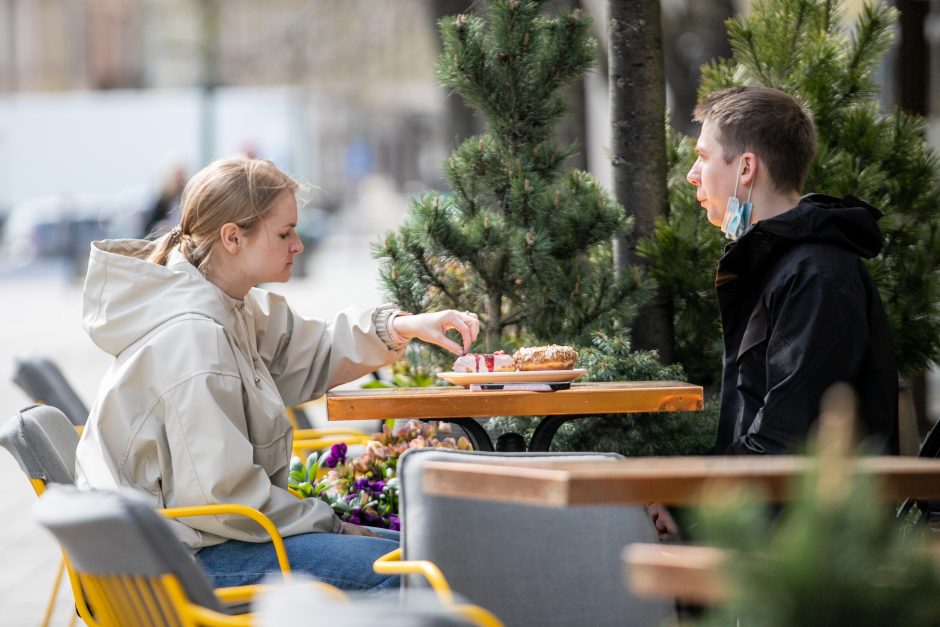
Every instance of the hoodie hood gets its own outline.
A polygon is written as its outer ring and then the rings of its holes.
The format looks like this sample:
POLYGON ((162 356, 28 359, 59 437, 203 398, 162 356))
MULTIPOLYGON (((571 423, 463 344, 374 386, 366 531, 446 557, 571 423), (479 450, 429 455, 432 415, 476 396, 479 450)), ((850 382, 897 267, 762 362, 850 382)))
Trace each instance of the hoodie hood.
POLYGON ((801 243, 821 243, 835 245, 864 258, 873 258, 881 251, 883 238, 877 222, 883 215, 880 211, 860 199, 850 196, 841 199, 821 194, 810 194, 802 198, 796 207, 772 218, 760 221, 754 225, 735 243, 729 245, 719 265, 720 271, 742 271, 747 268, 754 269, 767 257, 775 257, 779 250, 801 243))
POLYGON ((92 242, 83 296, 83 326, 96 345, 115 356, 157 327, 173 318, 188 314, 204 315, 229 328, 235 323, 235 309, 242 301, 231 298, 210 282, 177 250, 172 252, 165 267, 145 260, 154 244, 145 240, 106 240, 92 242))

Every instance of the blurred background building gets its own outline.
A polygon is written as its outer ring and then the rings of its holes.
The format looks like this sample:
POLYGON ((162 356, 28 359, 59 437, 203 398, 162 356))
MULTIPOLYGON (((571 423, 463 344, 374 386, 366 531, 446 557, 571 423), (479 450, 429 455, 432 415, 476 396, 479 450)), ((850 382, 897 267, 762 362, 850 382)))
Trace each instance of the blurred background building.
MULTIPOLYGON (((22 263, 35 256, 73 253, 93 237, 141 235, 149 208, 167 178, 181 169, 188 175, 216 157, 240 153, 267 157, 317 189, 310 197, 310 220, 334 212, 356 195, 357 185, 367 176, 381 174, 404 194, 442 185, 439 163, 455 141, 472 133, 478 124, 461 103, 438 87, 433 68, 438 45, 435 20, 482 3, 469 0, 268 0, 0 0, 0 221, 5 223, 0 241, 0 265, 22 263)), ((729 54, 722 20, 749 7, 750 0, 662 0, 669 102, 674 126, 687 132, 701 65, 716 56, 729 54)), ((940 104, 930 81, 940 64, 930 64, 932 41, 940 36, 936 16, 938 0, 896 0, 904 15, 895 52, 883 71, 885 106, 899 104, 935 119, 940 104)), ((571 97, 572 115, 563 135, 582 142, 578 163, 606 183, 608 135, 604 16, 607 0, 553 0, 556 5, 580 6, 595 19, 595 32, 601 42, 598 66, 571 97)), ((861 8, 861 0, 847 0, 848 17, 861 8)))
POLYGON ((6 216, 5 263, 56 253, 77 236, 140 235, 149 199, 156 195, 165 177, 181 166, 189 174, 215 158, 238 153, 264 156, 320 189, 310 203, 330 212, 347 202, 365 176, 382 172, 401 190, 439 184, 439 163, 445 152, 441 123, 444 98, 433 77, 436 37, 428 2, 417 0, 390 2, 340 2, 219 0, 3 0, 0 4, 0 156, 0 215, 6 216), (69 218, 86 225, 70 231, 52 226, 69 218))

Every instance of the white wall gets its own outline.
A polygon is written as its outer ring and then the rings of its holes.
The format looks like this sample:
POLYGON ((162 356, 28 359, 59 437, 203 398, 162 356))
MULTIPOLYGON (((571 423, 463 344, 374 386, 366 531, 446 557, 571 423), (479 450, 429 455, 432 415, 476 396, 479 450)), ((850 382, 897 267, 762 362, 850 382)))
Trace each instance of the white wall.
MULTIPOLYGON (((194 90, 20 93, 0 97, 0 210, 39 196, 85 194, 116 194, 128 189, 157 189, 172 162, 181 162, 190 174, 202 166, 200 93, 194 90)), ((307 176, 311 154, 308 131, 301 127, 308 118, 296 109, 301 104, 292 88, 243 89, 218 89, 214 109, 215 124, 213 158, 242 151, 249 144, 262 156, 270 158, 297 175, 307 176)))

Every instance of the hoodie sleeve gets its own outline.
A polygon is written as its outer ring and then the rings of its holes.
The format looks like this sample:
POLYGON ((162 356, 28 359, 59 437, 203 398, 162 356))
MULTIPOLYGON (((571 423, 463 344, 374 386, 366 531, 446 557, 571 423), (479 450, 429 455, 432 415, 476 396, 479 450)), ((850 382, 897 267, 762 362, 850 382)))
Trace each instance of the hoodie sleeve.
POLYGON ((287 406, 291 406, 320 396, 333 387, 359 378, 401 358, 405 344, 397 344, 389 338, 387 326, 390 312, 397 309, 389 304, 373 309, 348 308, 335 316, 331 322, 303 317, 292 310, 282 296, 262 290, 253 290, 251 294, 252 314, 259 353, 269 370, 287 406))
MULTIPOLYGON (((859 286, 852 272, 822 272, 804 271, 790 276, 779 284, 766 296, 764 311, 767 319, 760 334, 766 339, 765 366, 754 371, 766 373, 766 395, 747 433, 732 443, 730 454, 782 454, 798 452, 820 412, 820 401, 826 390, 837 382, 854 383, 868 348, 869 334, 864 290, 859 286)), ((745 334, 761 329, 761 323, 752 319, 745 334)), ((739 354, 739 361, 750 358, 745 354, 739 354)), ((743 341, 742 350, 748 348, 743 341)))
MULTIPOLYGON (((210 372, 188 378, 163 396, 165 425, 171 459, 172 472, 162 474, 167 507, 238 502, 256 508, 271 518, 284 536, 310 532, 338 532, 342 524, 328 505, 318 499, 298 499, 283 488, 273 485, 256 455, 289 455, 289 432, 258 451, 250 442, 242 401, 241 380, 236 376, 210 372)), ((187 526, 226 538, 255 542, 268 541, 267 534, 253 521, 239 516, 222 515, 186 519, 187 526)))

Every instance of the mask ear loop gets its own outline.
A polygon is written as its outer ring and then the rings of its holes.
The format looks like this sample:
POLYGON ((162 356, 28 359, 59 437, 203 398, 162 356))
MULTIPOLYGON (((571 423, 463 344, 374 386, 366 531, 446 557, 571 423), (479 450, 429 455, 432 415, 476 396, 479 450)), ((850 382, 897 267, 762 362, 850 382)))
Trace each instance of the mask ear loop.
MULTIPOLYGON (((753 178, 748 192, 748 198, 742 206, 742 231, 747 229, 750 224, 751 213, 752 211, 751 197, 753 192, 754 183, 753 178)), ((742 162, 743 160, 743 154, 742 156, 742 162)))
POLYGON ((721 228, 722 232, 729 236, 732 230, 736 230, 736 226, 731 225, 736 221, 740 221, 740 213, 741 205, 737 193, 739 183, 740 171, 743 164, 744 155, 742 154, 739 164, 738 173, 736 176, 734 192, 728 201, 721 228))
MULTIPOLYGON (((748 196, 746 202, 747 205, 750 205, 752 192, 753 192, 754 183, 752 182, 748 192, 748 196)), ((743 154, 742 156, 742 163, 743 161, 743 154)), ((735 192, 736 194, 736 190, 735 188, 735 192)))
POLYGON ((733 197, 737 198, 737 193, 741 172, 741 168, 743 164, 744 155, 742 155, 739 161, 738 175, 736 177, 735 186, 733 194, 733 197))

